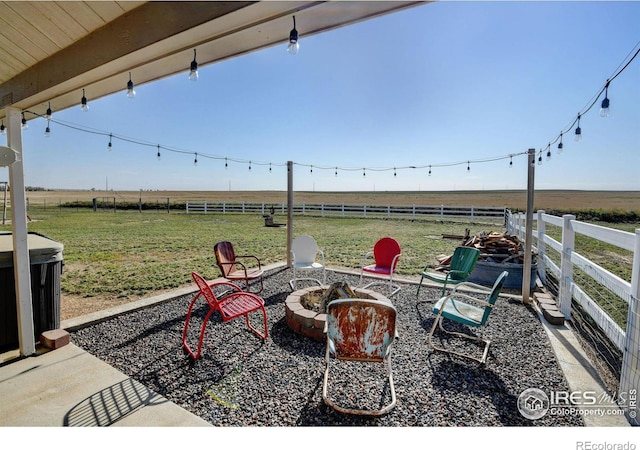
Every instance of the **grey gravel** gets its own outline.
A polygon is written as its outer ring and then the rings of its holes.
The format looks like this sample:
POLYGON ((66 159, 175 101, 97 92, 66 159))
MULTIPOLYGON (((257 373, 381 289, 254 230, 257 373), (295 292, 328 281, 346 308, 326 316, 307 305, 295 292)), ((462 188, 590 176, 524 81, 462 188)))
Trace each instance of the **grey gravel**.
MULTIPOLYGON (((291 290, 288 283, 293 271, 285 268, 266 273, 263 293, 268 315, 269 337, 266 343, 247 330, 243 318, 224 323, 214 314, 207 327, 202 357, 193 362, 183 350, 181 340, 190 295, 110 319, 73 332, 70 339, 77 345, 180 406, 216 426, 398 426, 585 426, 580 415, 546 416, 536 420, 525 419, 517 409, 517 397, 527 388, 538 388, 546 392, 569 389, 536 311, 516 300, 500 298, 485 328, 479 332, 493 340, 485 366, 472 361, 432 351, 427 344, 427 336, 434 319, 430 303, 415 304, 416 284, 402 284, 403 290, 391 299, 397 310, 399 339, 393 346, 392 365, 398 405, 387 415, 375 418, 342 414, 325 405, 321 396, 324 367, 325 344, 295 334, 285 323, 284 301, 291 290)), ((372 407, 390 398, 382 364, 339 363, 332 375, 332 391, 338 401, 372 407)), ((209 308, 203 303, 195 310, 189 339, 195 347, 201 321, 209 308)), ((345 281, 354 288, 358 285, 359 277, 328 270, 326 282, 345 281)), ((481 349, 474 344, 441 337, 443 343, 479 353, 481 349)), ((441 289, 422 288, 421 299, 438 299, 441 289)))

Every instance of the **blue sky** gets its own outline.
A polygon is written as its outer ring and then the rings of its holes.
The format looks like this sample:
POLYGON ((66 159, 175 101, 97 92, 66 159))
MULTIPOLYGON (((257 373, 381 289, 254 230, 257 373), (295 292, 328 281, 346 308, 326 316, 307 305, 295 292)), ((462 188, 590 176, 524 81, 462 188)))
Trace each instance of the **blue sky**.
MULTIPOLYGON (((297 21, 301 50, 293 57, 285 51, 287 43, 201 68, 198 82, 190 82, 185 73, 136 87, 136 99, 127 98, 124 91, 101 99, 89 99, 90 112, 82 113, 79 106, 54 112, 54 120, 151 144, 151 148, 113 138, 113 151, 107 151, 108 137, 74 130, 52 122, 50 138, 44 138, 45 119, 32 119, 24 133, 25 185, 51 188, 138 190, 287 190, 286 161, 294 161, 294 189, 309 191, 351 191, 527 189, 526 150, 531 147, 542 153, 542 165, 536 165, 536 189, 577 189, 640 190, 637 173, 640 166, 640 57, 636 58, 609 86, 610 117, 599 116, 600 99, 581 119, 582 142, 573 141, 573 128, 563 138, 564 150, 558 155, 556 143, 551 146, 551 160, 546 159, 547 143, 556 139, 597 96, 606 82, 637 51, 640 40, 640 2, 466 2, 444 1, 428 4, 314 36, 304 36, 304 22, 297 21), (182 151, 174 152, 161 148, 161 160, 156 159, 157 145, 182 151)), ((9 178, 5 168, 0 173, 0 182, 9 178)))

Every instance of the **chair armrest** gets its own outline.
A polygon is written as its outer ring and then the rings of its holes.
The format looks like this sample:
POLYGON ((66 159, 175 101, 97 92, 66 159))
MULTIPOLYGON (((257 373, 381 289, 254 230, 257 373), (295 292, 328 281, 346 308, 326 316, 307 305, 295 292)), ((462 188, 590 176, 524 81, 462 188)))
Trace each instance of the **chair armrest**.
POLYGON ((453 289, 451 293, 452 294, 456 293, 460 288, 463 288, 476 290, 481 292, 482 293, 486 294, 491 292, 492 288, 485 286, 480 285, 472 282, 465 281, 465 282, 458 283, 453 289))
POLYGON ((224 281, 219 281, 211 283, 210 282, 209 286, 211 289, 222 286, 229 287, 237 291, 242 291, 242 289, 236 285, 232 283, 224 281))
POLYGON ((366 259, 374 255, 373 251, 370 251, 366 253, 365 254, 363 257, 362 267, 364 267, 366 262, 366 259))
POLYGON ((319 249, 318 248, 318 253, 320 254, 322 262, 322 265, 325 266, 325 256, 323 251, 319 249))
MULTIPOLYGON (((236 255, 236 261, 238 257, 239 258, 255 259, 258 265, 258 268, 261 268, 261 263, 257 256, 251 255, 236 255)), ((245 269, 246 271, 246 268, 245 269)))

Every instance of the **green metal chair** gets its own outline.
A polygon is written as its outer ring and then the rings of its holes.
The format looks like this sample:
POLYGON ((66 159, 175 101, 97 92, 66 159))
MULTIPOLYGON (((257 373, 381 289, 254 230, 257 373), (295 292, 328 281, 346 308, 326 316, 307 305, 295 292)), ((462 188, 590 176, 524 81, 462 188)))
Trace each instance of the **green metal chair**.
POLYGON ((418 298, 421 286, 425 277, 429 280, 443 284, 442 292, 442 296, 445 296, 447 284, 457 284, 466 281, 469 275, 473 270, 480 254, 479 250, 473 247, 464 246, 460 246, 455 249, 450 261, 450 264, 428 265, 423 269, 421 279, 417 289, 416 298, 418 298))
POLYGON ((456 285, 450 294, 441 298, 434 306, 432 311, 436 316, 428 336, 428 344, 435 350, 452 354, 477 361, 481 364, 485 363, 491 341, 480 337, 460 332, 445 330, 442 324, 444 318, 451 321, 471 327, 479 328, 485 326, 492 310, 508 275, 508 271, 503 271, 497 278, 491 289, 469 282, 463 282, 456 285), (481 358, 441 347, 437 347, 433 344, 432 339, 436 326, 439 326, 440 330, 448 334, 479 342, 484 344, 484 350, 481 358), (484 300, 458 291, 463 285, 490 295, 484 300))

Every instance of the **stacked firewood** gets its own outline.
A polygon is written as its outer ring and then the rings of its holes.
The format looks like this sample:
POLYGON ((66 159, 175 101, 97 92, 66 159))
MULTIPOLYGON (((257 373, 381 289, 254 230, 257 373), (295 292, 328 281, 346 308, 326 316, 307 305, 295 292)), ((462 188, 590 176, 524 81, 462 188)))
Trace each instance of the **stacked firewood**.
POLYGON ((494 262, 506 262, 518 264, 523 264, 524 260, 524 249, 523 244, 517 236, 511 235, 505 233, 489 232, 481 232, 473 236, 464 239, 461 245, 465 246, 474 247, 480 251, 480 258, 494 262))

